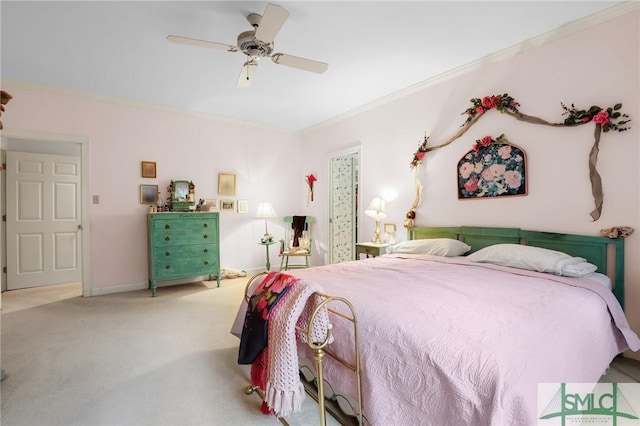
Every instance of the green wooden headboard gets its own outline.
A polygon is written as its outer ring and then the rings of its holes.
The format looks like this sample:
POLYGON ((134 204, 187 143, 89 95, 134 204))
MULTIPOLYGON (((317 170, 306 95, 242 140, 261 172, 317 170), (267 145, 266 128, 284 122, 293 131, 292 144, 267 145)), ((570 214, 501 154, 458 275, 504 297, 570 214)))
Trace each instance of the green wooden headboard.
POLYGON ((472 247, 470 253, 490 245, 503 243, 522 244, 560 251, 573 256, 585 258, 589 262, 597 266, 599 272, 608 275, 612 282, 613 292, 620 304, 624 309, 624 239, 611 239, 603 237, 523 230, 518 228, 469 227, 462 226, 460 227, 416 227, 408 229, 408 239, 447 238, 457 239, 463 241, 472 247))

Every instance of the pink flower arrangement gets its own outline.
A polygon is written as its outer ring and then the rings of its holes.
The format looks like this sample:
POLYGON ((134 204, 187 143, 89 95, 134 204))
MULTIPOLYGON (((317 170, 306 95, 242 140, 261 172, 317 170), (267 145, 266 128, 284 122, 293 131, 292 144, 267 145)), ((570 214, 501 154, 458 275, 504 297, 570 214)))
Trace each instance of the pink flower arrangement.
POLYGON ((411 162, 410 163, 410 167, 412 168, 416 167, 420 164, 421 164, 426 154, 427 150, 427 145, 429 137, 425 135, 425 137, 423 141, 418 148, 418 150, 413 154, 413 158, 411 162))
POLYGON ((495 143, 500 144, 508 143, 503 133, 494 140, 491 136, 484 136, 483 138, 476 140, 472 148, 475 152, 479 152, 482 148, 486 148, 495 143))
POLYGON ((462 113, 467 115, 467 119, 463 125, 463 126, 468 123, 477 115, 482 114, 491 109, 495 109, 501 112, 509 111, 517 113, 519 104, 514 99, 514 98, 505 93, 506 94, 498 95, 485 96, 482 98, 473 98, 469 101, 473 104, 462 113))
POLYGON ((307 182, 309 195, 309 201, 313 201, 313 190, 314 182, 318 179, 312 174, 305 176, 305 181, 307 182))
POLYGON ((562 103, 561 104, 564 111, 563 115, 567 116, 564 121, 565 125, 570 126, 583 124, 592 121, 601 126, 603 131, 607 132, 611 130, 622 132, 630 128, 625 126, 630 120, 628 115, 620 112, 622 105, 619 103, 611 107, 605 109, 598 106, 592 106, 587 110, 581 110, 576 108, 574 104, 569 107, 562 103), (614 120, 618 120, 616 123, 614 120))

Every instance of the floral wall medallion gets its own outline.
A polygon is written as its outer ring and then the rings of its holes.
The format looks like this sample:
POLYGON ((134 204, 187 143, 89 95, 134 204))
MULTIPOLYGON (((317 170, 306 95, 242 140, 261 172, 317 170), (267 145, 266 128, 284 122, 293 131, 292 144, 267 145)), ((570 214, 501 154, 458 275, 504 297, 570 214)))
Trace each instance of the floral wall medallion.
POLYGON ((522 149, 509 143, 503 134, 494 140, 490 135, 476 141, 472 149, 461 158, 457 165, 458 185, 458 198, 462 199, 510 196, 517 195, 526 195, 527 191, 526 172, 526 155, 522 149))

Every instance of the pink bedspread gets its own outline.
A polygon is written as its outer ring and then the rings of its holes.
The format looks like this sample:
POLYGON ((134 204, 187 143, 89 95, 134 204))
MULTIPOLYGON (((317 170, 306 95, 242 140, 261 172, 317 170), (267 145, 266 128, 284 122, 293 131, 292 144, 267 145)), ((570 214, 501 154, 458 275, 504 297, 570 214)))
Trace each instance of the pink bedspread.
MULTIPOLYGON (((353 303, 357 312, 362 362, 364 414, 372 425, 522 425, 537 424, 537 383, 597 382, 615 355, 629 348, 640 349, 640 340, 630 329, 616 300, 604 287, 590 281, 517 270, 491 265, 473 263, 463 258, 445 258, 420 255, 387 255, 380 257, 295 271, 290 274, 321 285, 328 294, 345 297, 353 303)), ((355 395, 352 377, 333 362, 324 370, 327 380, 350 395, 355 395)), ((349 351, 339 346, 345 332, 336 325, 332 350, 349 358, 349 351)))

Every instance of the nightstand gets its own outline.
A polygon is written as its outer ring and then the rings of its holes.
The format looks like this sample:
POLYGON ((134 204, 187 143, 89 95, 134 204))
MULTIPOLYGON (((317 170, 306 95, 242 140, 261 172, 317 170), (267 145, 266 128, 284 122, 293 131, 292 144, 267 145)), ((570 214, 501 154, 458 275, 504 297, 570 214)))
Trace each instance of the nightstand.
POLYGON ((356 243, 356 260, 360 260, 360 255, 365 254, 367 258, 370 257, 375 257, 386 253, 386 248, 391 244, 376 244, 369 242, 364 243, 356 243))
POLYGON ((258 242, 258 244, 265 246, 266 252, 266 271, 270 271, 270 265, 269 246, 278 243, 275 241, 268 241, 266 242, 258 242))

